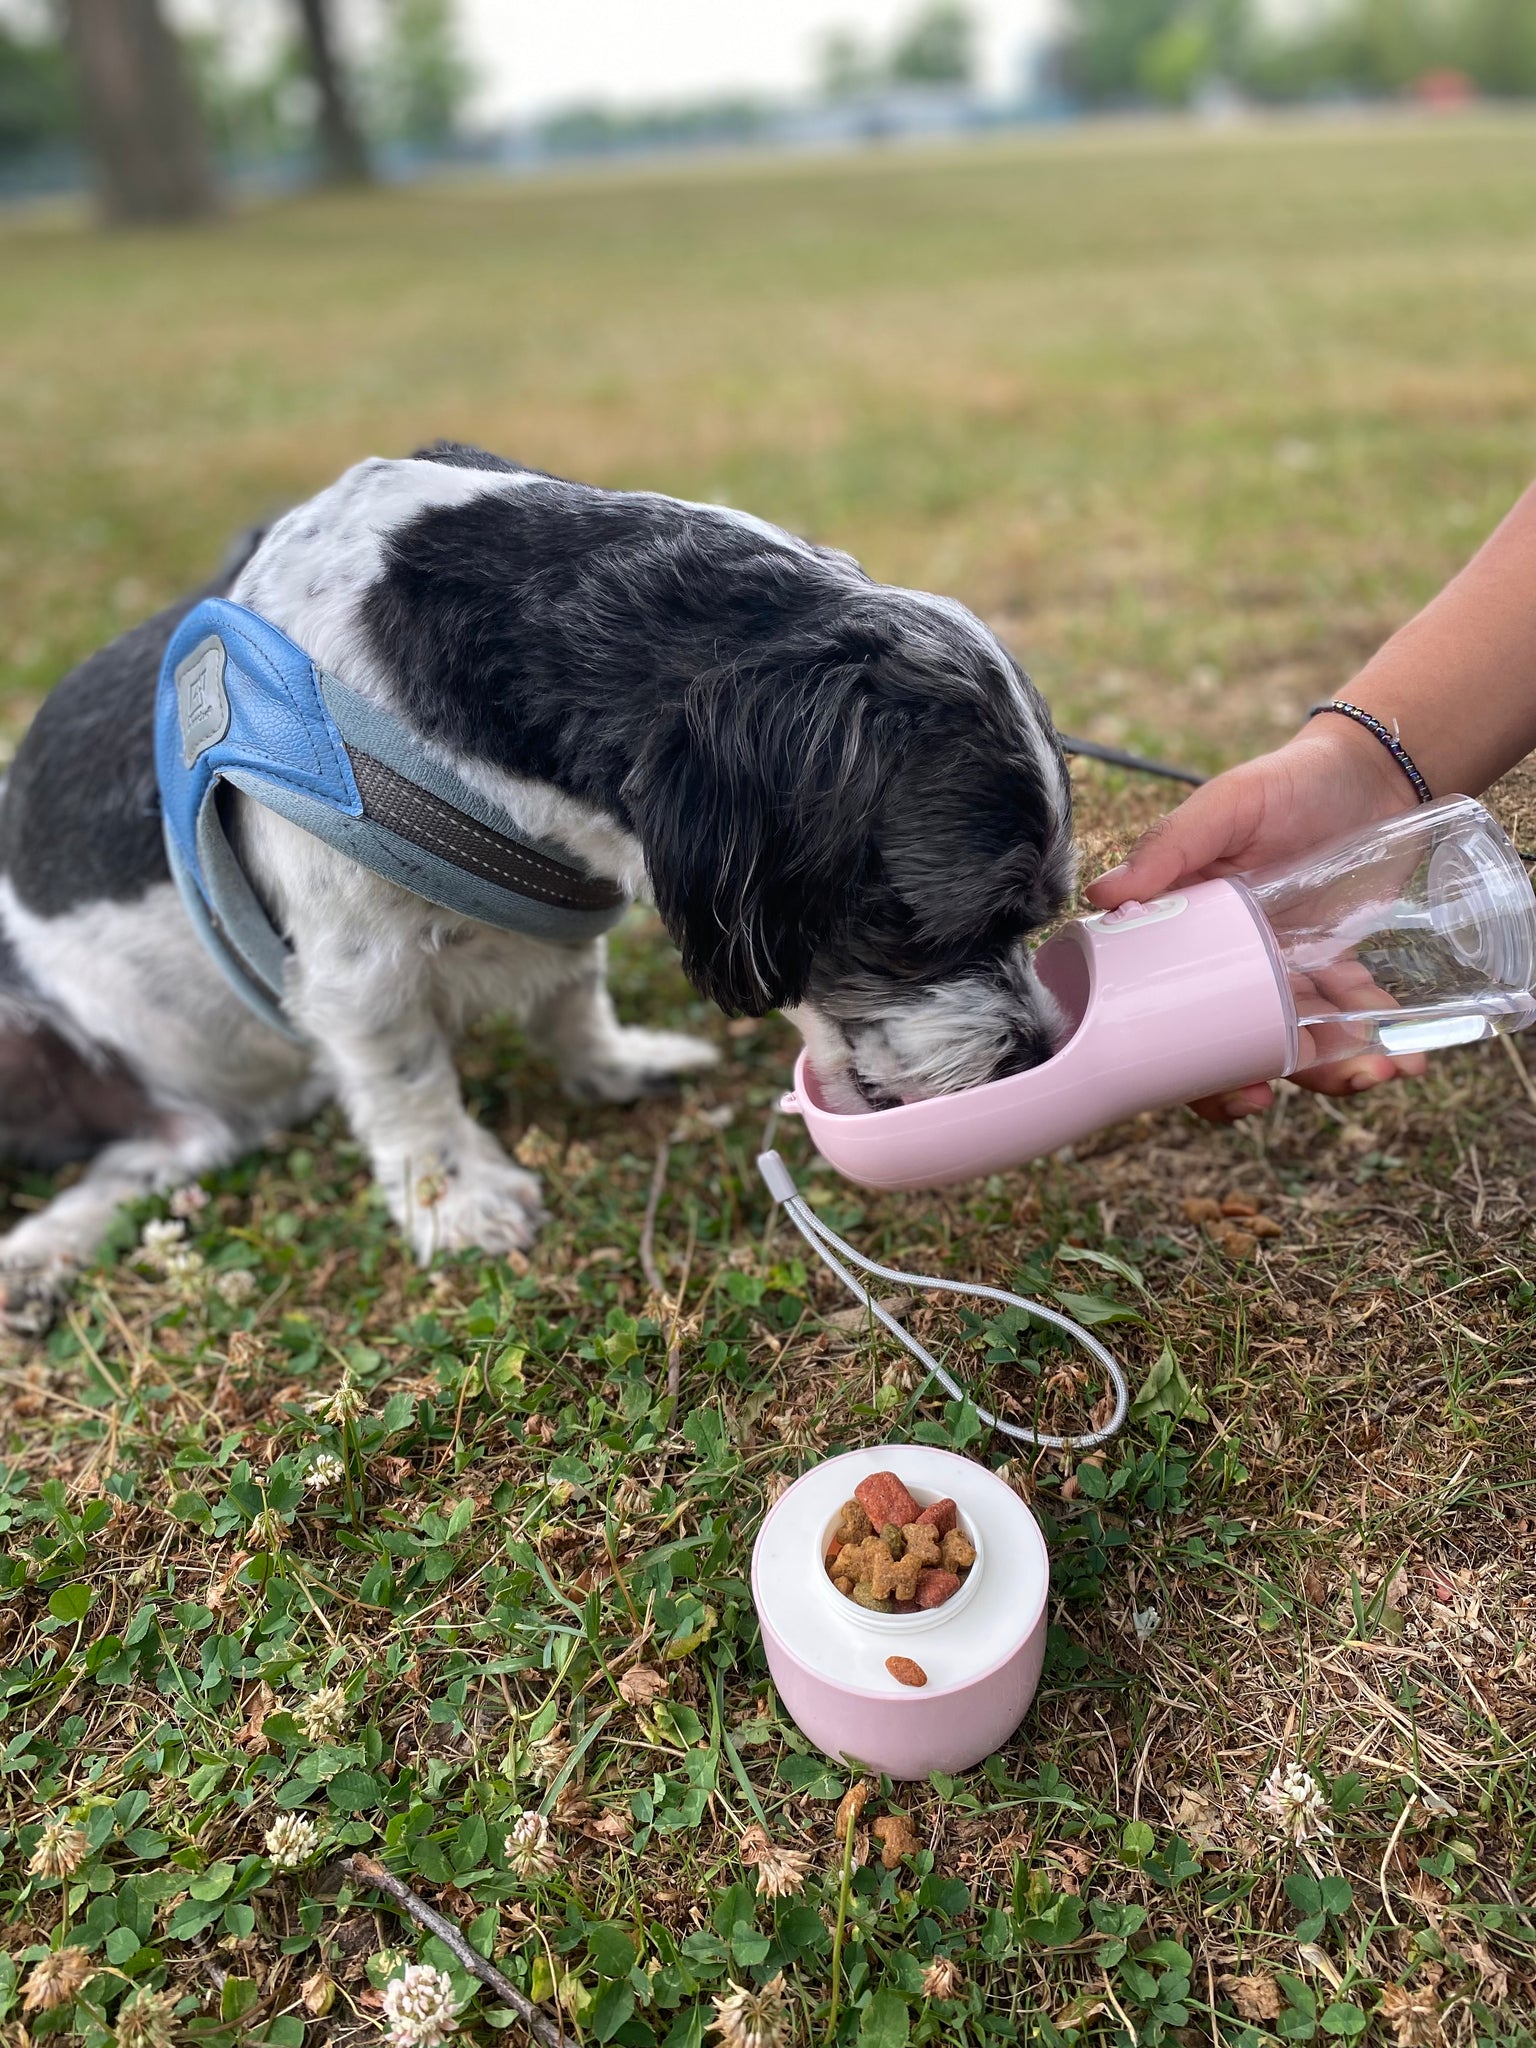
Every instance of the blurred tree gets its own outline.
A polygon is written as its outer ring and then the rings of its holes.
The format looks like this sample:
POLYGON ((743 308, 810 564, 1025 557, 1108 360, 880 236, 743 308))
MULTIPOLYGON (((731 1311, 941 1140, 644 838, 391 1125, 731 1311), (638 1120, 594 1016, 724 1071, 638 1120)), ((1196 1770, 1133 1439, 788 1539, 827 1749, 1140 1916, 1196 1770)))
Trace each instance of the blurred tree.
POLYGON ((1067 28, 1056 53, 1055 68, 1065 89, 1088 103, 1117 103, 1151 98, 1169 105, 1186 105, 1205 82, 1218 77, 1241 77, 1252 26, 1250 0, 1067 0, 1067 28))
POLYGON ((1463 56, 1466 70, 1480 87, 1493 95, 1536 95, 1536 7, 1531 0, 1471 0, 1463 56))
POLYGON ((845 29, 834 29, 823 37, 818 54, 818 70, 820 86, 823 96, 834 101, 855 98, 868 91, 879 82, 880 67, 866 44, 855 32, 845 29))
POLYGON ((335 185, 357 185, 370 181, 370 166, 364 139, 354 118, 342 68, 336 52, 331 0, 297 0, 310 73, 318 92, 318 116, 316 127, 323 181, 335 185))
POLYGON ((425 148, 441 148, 455 133, 473 78, 458 49, 452 0, 392 0, 389 28, 378 81, 383 127, 394 137, 425 148))
POLYGON ((950 0, 936 0, 916 16, 898 36, 890 58, 890 75, 897 83, 966 85, 974 75, 974 22, 967 8, 950 0))
POLYGON ((76 110, 70 86, 68 61, 58 40, 45 34, 25 36, 0 25, 0 160, 24 158, 73 137, 77 130, 76 110))
POLYGON ((176 41, 160 13, 159 0, 65 0, 67 42, 74 69, 85 138, 93 160, 103 213, 111 223, 168 222, 205 216, 215 209, 216 196, 200 109, 187 80, 176 41))

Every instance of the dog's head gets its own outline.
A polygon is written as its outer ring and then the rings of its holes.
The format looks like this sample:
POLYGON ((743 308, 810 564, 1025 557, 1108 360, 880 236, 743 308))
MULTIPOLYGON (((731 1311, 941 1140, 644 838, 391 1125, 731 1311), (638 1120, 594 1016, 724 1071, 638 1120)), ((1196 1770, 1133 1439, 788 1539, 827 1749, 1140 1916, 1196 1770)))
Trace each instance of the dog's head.
POLYGON ((827 1102, 848 1111, 955 1091, 1034 1065, 1049 1055, 1061 1020, 1033 969, 1026 939, 1062 910, 1073 881, 1070 782, 1045 703, 996 638, 961 606, 859 580, 754 642, 753 653, 697 674, 674 715, 661 719, 625 788, 658 905, 695 985, 733 1015, 783 1009, 802 1030, 827 1102))

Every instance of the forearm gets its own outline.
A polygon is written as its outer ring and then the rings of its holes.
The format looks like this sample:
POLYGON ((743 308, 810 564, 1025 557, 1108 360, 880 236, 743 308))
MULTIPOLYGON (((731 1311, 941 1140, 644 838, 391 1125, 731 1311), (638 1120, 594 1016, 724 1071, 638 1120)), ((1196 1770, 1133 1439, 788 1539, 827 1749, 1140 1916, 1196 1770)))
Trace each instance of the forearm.
POLYGON ((1340 695, 1394 728, 1435 794, 1480 793, 1536 747, 1536 488, 1530 488, 1470 563, 1415 617, 1383 646, 1340 695))

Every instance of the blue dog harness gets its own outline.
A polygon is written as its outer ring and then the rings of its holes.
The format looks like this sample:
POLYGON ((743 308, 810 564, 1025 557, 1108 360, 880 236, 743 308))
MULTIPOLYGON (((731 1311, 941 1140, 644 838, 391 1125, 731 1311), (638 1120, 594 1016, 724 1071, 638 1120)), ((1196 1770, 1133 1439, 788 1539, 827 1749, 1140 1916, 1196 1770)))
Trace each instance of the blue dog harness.
POLYGON ((260 1018, 291 1039, 301 1037, 281 1009, 289 946, 271 923, 228 838, 219 800, 227 784, 419 897, 482 923, 561 944, 588 942, 618 922, 630 900, 612 881, 593 878, 522 834, 508 815, 430 754, 403 723, 320 670, 286 635, 253 612, 224 599, 197 604, 177 629, 161 667, 156 713, 156 764, 169 866, 194 927, 231 986, 260 1018))

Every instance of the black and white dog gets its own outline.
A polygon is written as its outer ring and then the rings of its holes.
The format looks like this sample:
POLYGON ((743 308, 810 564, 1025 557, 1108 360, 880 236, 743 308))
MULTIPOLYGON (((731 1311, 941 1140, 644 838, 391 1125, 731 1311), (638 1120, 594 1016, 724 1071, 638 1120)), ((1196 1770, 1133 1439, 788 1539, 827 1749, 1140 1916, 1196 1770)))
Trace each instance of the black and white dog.
MULTIPOLYGON (((1049 1051, 1056 1015, 1022 941, 1061 908, 1072 881, 1069 780, 1045 703, 995 637, 959 603, 877 584, 851 559, 736 511, 569 483, 454 444, 407 460, 366 460, 250 542, 214 587, 273 623, 355 692, 383 706, 532 835, 657 906, 695 986, 732 1014, 784 1009, 806 1037, 828 1100, 845 1109, 959 1089, 1035 1063, 1049 1051)), ((38 1328, 122 1201, 212 1170, 335 1096, 343 1104, 391 1210, 416 1251, 526 1246, 539 1219, 538 1186, 464 1110, 450 1048, 465 1023, 490 1010, 518 1014, 579 1097, 624 1103, 711 1062, 713 1049, 690 1038, 618 1025, 606 987, 603 944, 555 945, 457 918, 370 872, 269 809, 237 797, 233 825, 243 866, 292 952, 284 1004, 304 1043, 286 1040, 244 1007, 204 952, 168 875, 151 742, 159 661, 190 600, 120 637, 59 684, 22 742, 0 800, 0 1152, 40 1166, 88 1158, 84 1176, 0 1240, 0 1310, 16 1328, 38 1328)))

